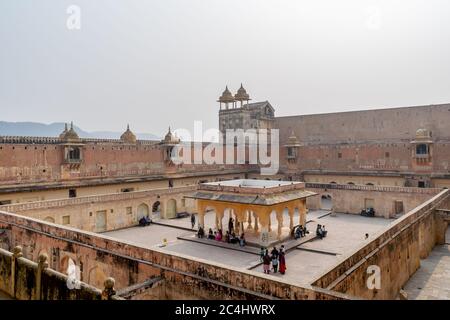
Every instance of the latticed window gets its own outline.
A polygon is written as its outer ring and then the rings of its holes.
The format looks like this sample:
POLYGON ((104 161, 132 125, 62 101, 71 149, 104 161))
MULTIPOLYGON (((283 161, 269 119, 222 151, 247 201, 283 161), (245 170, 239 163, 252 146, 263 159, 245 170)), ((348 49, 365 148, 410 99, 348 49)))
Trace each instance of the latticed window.
POLYGON ((425 144, 418 144, 416 147, 416 154, 419 155, 427 155, 428 153, 428 146, 425 144))

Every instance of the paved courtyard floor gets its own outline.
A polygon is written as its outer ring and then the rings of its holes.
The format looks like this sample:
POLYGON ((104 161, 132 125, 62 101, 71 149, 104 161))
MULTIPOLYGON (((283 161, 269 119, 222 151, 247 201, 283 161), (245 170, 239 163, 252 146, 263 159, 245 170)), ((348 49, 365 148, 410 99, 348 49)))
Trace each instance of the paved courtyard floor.
MULTIPOLYGON (((339 261, 340 257, 349 250, 354 249, 365 241, 364 233, 369 233, 369 240, 370 235, 386 227, 392 220, 381 218, 370 218, 339 213, 334 216, 327 215, 330 211, 318 210, 309 212, 307 216, 307 228, 313 234, 318 223, 325 225, 328 232, 327 237, 322 240, 317 239, 300 245, 288 252, 286 256, 287 270, 285 275, 277 274, 273 276, 291 280, 293 283, 306 284, 311 282, 322 273, 339 261)), ((141 246, 151 248, 161 245, 164 238, 168 240, 168 245, 161 248, 169 252, 174 252, 235 267, 262 272, 262 266, 257 255, 251 253, 234 250, 213 245, 215 241, 211 240, 212 245, 178 239, 178 237, 188 237, 196 231, 188 231, 178 227, 191 228, 189 217, 184 219, 163 220, 159 221, 169 225, 153 225, 146 227, 136 227, 103 233, 108 236, 133 242, 141 246)), ((214 212, 209 212, 205 218, 205 226, 213 226, 215 217, 214 212)), ((272 218, 272 227, 276 230, 276 219, 272 218)), ((289 226, 289 219, 286 212, 284 220, 289 226)))
POLYGON ((448 243, 450 238, 450 227, 446 233, 446 240, 448 244, 437 246, 434 248, 427 259, 421 260, 421 266, 405 285, 404 289, 407 293, 409 300, 450 300, 450 243, 448 243))

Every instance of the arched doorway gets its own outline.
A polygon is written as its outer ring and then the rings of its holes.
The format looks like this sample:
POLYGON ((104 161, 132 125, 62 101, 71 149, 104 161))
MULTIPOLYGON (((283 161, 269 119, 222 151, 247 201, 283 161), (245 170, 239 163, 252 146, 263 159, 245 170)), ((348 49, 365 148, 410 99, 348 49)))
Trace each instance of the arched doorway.
POLYGON ((176 200, 174 199, 169 199, 167 202, 166 215, 164 216, 168 219, 177 217, 176 216, 177 210, 176 204, 176 200))
POLYGON ((152 206, 152 217, 156 217, 154 216, 160 217, 161 209, 161 205, 160 201, 156 201, 152 206))
POLYGON ((324 194, 321 196, 321 200, 320 207, 322 210, 331 210, 333 206, 332 199, 332 198, 330 194, 324 194))
POLYGON ((148 205, 144 203, 143 203, 139 205, 137 209, 137 218, 138 222, 143 216, 149 217, 150 212, 149 209, 148 205))

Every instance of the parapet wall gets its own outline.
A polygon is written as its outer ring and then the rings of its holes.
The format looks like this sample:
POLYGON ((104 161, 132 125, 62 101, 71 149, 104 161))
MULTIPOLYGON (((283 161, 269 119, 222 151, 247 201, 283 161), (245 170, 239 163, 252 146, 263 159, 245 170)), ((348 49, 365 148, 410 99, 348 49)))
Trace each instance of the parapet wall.
POLYGON ((306 189, 316 192, 319 196, 307 198, 307 207, 311 209, 322 209, 322 196, 330 197, 334 211, 343 213, 358 214, 364 209, 372 205, 375 210, 375 215, 387 218, 392 218, 399 214, 403 214, 411 210, 440 192, 443 189, 431 188, 420 188, 380 186, 352 185, 326 184, 314 183, 306 183, 306 189))
POLYGON ((325 273, 312 284, 335 291, 369 299, 392 299, 396 298, 401 288, 420 266, 420 259, 426 258, 435 245, 443 242, 445 230, 440 227, 440 222, 436 214, 437 209, 449 207, 450 194, 448 190, 442 190, 441 192, 392 223, 389 228, 378 233, 373 240, 362 246, 358 250, 344 258, 340 263, 325 273), (372 290, 368 288, 367 281, 373 273, 367 270, 371 266, 380 267, 381 286, 372 290))
MULTIPOLYGON (((46 267, 45 265, 46 261, 42 260, 38 263, 32 261, 21 256, 21 251, 17 251, 13 253, 0 248, 0 290, 6 293, 14 299, 23 300, 98 300, 102 299, 102 291, 85 283, 80 283, 79 289, 75 290, 70 290, 67 284, 68 276, 46 267)), ((118 296, 112 299, 120 299, 118 296)))

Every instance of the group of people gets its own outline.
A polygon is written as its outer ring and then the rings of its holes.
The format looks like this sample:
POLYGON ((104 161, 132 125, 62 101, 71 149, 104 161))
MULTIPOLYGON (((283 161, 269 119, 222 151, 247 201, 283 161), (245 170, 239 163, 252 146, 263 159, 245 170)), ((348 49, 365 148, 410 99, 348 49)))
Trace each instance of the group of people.
POLYGON ((147 226, 151 224, 152 222, 152 221, 149 217, 145 216, 143 216, 143 217, 139 219, 139 225, 142 226, 147 226))
POLYGON ((298 239, 307 235, 305 234, 309 234, 309 232, 306 228, 301 225, 299 225, 296 229, 295 227, 294 235, 294 239, 298 239))
POLYGON ((278 251, 276 247, 273 248, 269 255, 268 249, 261 247, 260 258, 263 263, 263 267, 264 273, 269 274, 271 270, 271 266, 274 273, 280 272, 281 274, 285 274, 286 270, 286 266, 285 253, 284 245, 282 245, 278 251))
POLYGON ((327 234, 327 230, 325 230, 325 225, 322 225, 318 224, 317 227, 316 231, 316 235, 321 239, 323 239, 327 234))
MULTIPOLYGON (((239 236, 236 235, 234 231, 234 219, 230 218, 228 226, 228 230, 224 236, 221 228, 217 231, 213 231, 210 227, 208 232, 207 239, 219 241, 222 241, 233 244, 238 244, 242 247, 246 245, 245 233, 243 233, 239 236)), ((205 232, 202 226, 199 226, 197 234, 198 238, 205 238, 205 232)), ((195 225, 195 216, 193 221, 191 217, 191 222, 195 225)))

